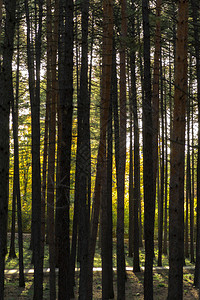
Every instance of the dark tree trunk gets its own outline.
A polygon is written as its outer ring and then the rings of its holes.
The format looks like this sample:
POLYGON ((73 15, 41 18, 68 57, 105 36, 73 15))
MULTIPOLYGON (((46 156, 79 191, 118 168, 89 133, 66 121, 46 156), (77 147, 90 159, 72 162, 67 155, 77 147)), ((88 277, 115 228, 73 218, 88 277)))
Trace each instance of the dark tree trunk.
MULTIPOLYGON (((134 196, 134 203, 133 207, 134 221, 133 228, 134 232, 133 237, 134 235, 133 244, 133 270, 134 272, 138 272, 140 271, 139 260, 139 214, 140 192, 140 164, 139 141, 139 134, 138 113, 136 89, 136 81, 135 66, 136 68, 135 61, 135 52, 131 51, 130 55, 131 75, 131 95, 133 116, 134 126, 134 196)), ((132 23, 132 35, 134 39, 135 33, 135 21, 133 18, 132 23)), ((134 11, 134 1, 132 1, 133 13, 134 11)))
POLYGON ((133 232, 134 228, 134 200, 133 181, 133 149, 132 134, 133 136, 132 129, 132 114, 133 116, 132 109, 132 105, 131 100, 129 105, 130 115, 130 140, 129 159, 129 257, 133 257, 133 252, 134 240, 133 242, 134 236, 133 232))
POLYGON ((33 299, 42 299, 43 295, 43 257, 44 255, 41 250, 41 186, 41 178, 40 155, 40 75, 41 53, 42 24, 43 8, 43 0, 38 0, 38 11, 36 12, 38 16, 38 30, 36 33, 35 42, 36 74, 35 97, 31 101, 32 123, 32 170, 33 174, 32 179, 32 195, 33 224, 33 236, 34 234, 33 242, 34 264, 34 294, 33 299))
POLYGON ((15 245, 15 231, 16 215, 16 195, 15 180, 16 182, 15 178, 15 174, 14 173, 13 184, 13 189, 12 206, 12 217, 11 232, 10 245, 9 258, 16 258, 15 245))
MULTIPOLYGON (((140 77, 142 89, 142 103, 144 100, 144 74, 143 69, 142 52, 142 45, 140 39, 140 27, 139 18, 137 18, 137 33, 139 40, 139 67, 140 77)), ((143 247, 143 243, 142 239, 143 235, 142 216, 141 209, 141 198, 140 195, 138 200, 139 202, 139 246, 142 247, 143 247)), ((136 125, 138 129, 138 139, 139 137, 139 125, 140 124, 136 125)), ((140 175, 138 172, 139 180, 138 184, 140 185, 140 175)), ((138 150, 139 148, 139 142, 138 144, 138 150)), ((139 168, 139 173, 140 171, 140 166, 139 168)))
POLYGON ((117 196, 118 194, 117 203, 117 299, 125 299, 125 266, 124 243, 124 200, 125 178, 125 174, 126 152, 126 61, 125 52, 126 46, 125 41, 127 34, 126 6, 126 0, 122 0, 121 3, 121 37, 120 60, 120 112, 119 145, 119 164, 117 186, 117 196))
MULTIPOLYGON (((80 163, 78 160, 78 155, 76 154, 77 156, 76 161, 75 182, 74 204, 73 224, 72 239, 70 255, 70 293, 71 297, 74 297, 74 290, 73 288, 75 284, 75 269, 76 259, 77 247, 78 227, 79 206, 78 200, 79 202, 78 195, 78 175, 79 169, 78 171, 78 166, 80 163)), ((76 87, 77 99, 79 99, 79 69, 79 51, 78 30, 78 20, 77 13, 78 9, 77 0, 76 0, 75 5, 75 37, 76 61, 76 87)), ((77 142, 77 152, 79 147, 79 142, 77 142)), ((79 123, 79 118, 78 121, 79 123)))
POLYGON ((107 144, 107 151, 106 170, 106 174, 102 188, 102 215, 101 242, 102 264, 102 299, 110 299, 114 298, 113 283, 113 279, 112 246, 112 188, 112 131, 112 91, 110 97, 110 100, 109 112, 108 121, 107 144))
POLYGON ((100 201, 102 182, 103 175, 105 171, 106 137, 108 122, 109 104, 110 100, 111 84, 112 62, 112 54, 113 32, 113 4, 112 0, 108 1, 103 1, 103 35, 102 58, 102 89, 101 102, 100 125, 100 140, 98 152, 97 163, 97 168, 95 186, 94 192, 93 209, 91 219, 91 230, 89 244, 88 274, 88 294, 87 298, 88 300, 92 299, 92 293, 93 271, 93 264, 95 249, 99 217, 100 205, 100 201))
MULTIPOLYGON (((197 19, 198 21, 198 15, 199 5, 198 1, 194 0, 191 1, 193 23, 194 31, 195 50, 196 66, 197 88, 197 92, 198 114, 198 145, 200 145, 200 62, 199 41, 199 29, 197 19)), ((195 286, 200 287, 200 147, 198 147, 197 168, 197 227, 196 248, 196 256, 195 273, 194 282, 195 286)))
POLYGON ((35 6, 35 13, 38 17, 38 24, 37 22, 38 27, 35 33, 35 58, 36 70, 34 71, 33 41, 31 41, 31 29, 29 13, 28 1, 25 0, 25 4, 27 27, 27 53, 28 61, 29 83, 30 100, 31 104, 32 140, 32 207, 32 235, 33 251, 34 273, 34 299, 42 299, 43 295, 43 254, 41 250, 41 185, 40 162, 40 73, 41 51, 42 18, 43 10, 43 1, 41 0, 38 3, 38 10, 35 6))
POLYGON ((55 239, 55 226, 54 206, 54 201, 55 171, 55 153, 56 131, 56 114, 57 92, 57 78, 56 66, 57 60, 58 30, 58 1, 55 2, 55 11, 53 16, 52 11, 52 4, 50 0, 48 0, 47 3, 47 96, 49 99, 48 101, 50 106, 49 127, 49 138, 48 161, 48 172, 47 195, 47 216, 48 232, 49 254, 50 275, 49 279, 50 285, 50 299, 56 299, 56 279, 55 268, 56 262, 55 239))
POLYGON ((0 174, 1 178, 0 185, 0 299, 3 300, 4 298, 4 276, 5 260, 5 256, 7 252, 7 231, 8 209, 9 187, 9 122, 10 104, 13 98, 12 70, 13 43, 14 35, 15 19, 15 15, 16 1, 14 0, 4 1, 5 5, 6 14, 3 46, 1 48, 3 55, 3 64, 0 70, 0 116, 1 114, 0 123, 0 131, 1 129, 0 138, 0 174))
MULTIPOLYGON (((168 213, 168 138, 167 123, 168 125, 167 116, 167 109, 166 96, 165 98, 165 138, 166 136, 165 143, 165 190, 164 209, 164 227, 163 246, 163 254, 167 254, 168 247, 167 246, 167 235, 168 217, 167 219, 168 213)), ((171 62, 170 47, 170 43, 169 45, 169 101, 171 104, 171 62)))
MULTIPOLYGON (((158 170, 158 144, 159 122, 159 100, 160 102, 159 95, 159 77, 161 77, 160 71, 161 69, 160 64, 161 48, 160 43, 161 45, 161 26, 160 22, 161 10, 162 1, 161 0, 157 0, 156 3, 156 20, 155 41, 154 63, 153 76, 153 80, 152 101, 152 112, 153 134, 152 140, 153 146, 153 177, 154 183, 153 187, 154 191, 154 201, 156 201, 156 181, 158 170)), ((159 207, 161 207, 159 202, 159 207)))
POLYGON ((58 299, 70 299, 70 289, 69 266, 70 247, 69 230, 69 224, 70 188, 70 177, 71 155, 72 127, 73 99, 73 1, 71 0, 66 1, 60 0, 59 5, 59 35, 58 58, 58 70, 59 90, 61 117, 61 123, 60 160, 59 164, 60 168, 60 176, 58 185, 60 197, 57 200, 57 217, 59 221, 57 224, 58 236, 58 266, 59 270, 58 281, 58 299))
POLYGON ((12 105, 13 128, 14 148, 14 185, 15 193, 14 193, 17 200, 17 206, 18 228, 18 234, 19 256, 19 284, 20 288, 25 286, 24 273, 23 252, 23 239, 22 226, 21 205, 20 188, 19 167, 19 155, 18 134, 18 113, 19 91, 19 71, 20 55, 19 48, 20 44, 19 37, 19 17, 20 15, 18 11, 17 35, 17 61, 16 82, 16 99, 13 98, 12 105))
POLYGON ((192 57, 190 54, 190 76, 189 91, 189 95, 187 103, 187 128, 188 138, 187 136, 188 144, 187 162, 188 168, 187 167, 188 179, 188 189, 190 204, 190 257, 191 263, 194 263, 194 200, 192 188, 192 167, 191 169, 192 163, 191 158, 192 154, 191 147, 192 142, 193 134, 192 130, 189 128, 193 125, 191 121, 191 106, 192 90, 193 87, 192 82, 192 57), (192 138, 190 138, 190 137, 192 131, 192 138))
POLYGON ((143 20, 144 42, 144 90, 143 113, 143 151, 144 163, 143 167, 144 187, 144 224, 145 246, 145 262, 144 285, 144 299, 153 299, 153 276, 152 272, 154 251, 154 221, 155 201, 153 193, 153 179, 152 172, 153 168, 152 145, 152 120, 151 97, 151 84, 150 61, 150 38, 149 15, 149 0, 143 0, 142 3, 143 20))
POLYGON ((168 297, 169 300, 176 299, 183 299, 183 273, 184 251, 184 180, 185 138, 185 118, 186 106, 187 84, 187 43, 188 21, 188 1, 181 0, 179 1, 177 30, 175 72, 175 83, 174 106, 173 127, 171 139, 172 146, 171 151, 170 186, 169 220, 169 274, 168 297))
POLYGON ((79 245, 80 253, 79 251, 80 267, 80 271, 79 294, 80 299, 87 299, 87 282, 88 278, 87 274, 88 266, 88 253, 89 231, 89 211, 88 207, 89 203, 88 184, 90 181, 89 175, 90 163, 89 151, 90 147, 89 134, 88 134, 90 129, 89 124, 89 115, 90 107, 88 89, 88 24, 89 4, 88 0, 81 3, 82 23, 82 44, 81 63, 80 86, 80 94, 78 98, 78 129, 77 162, 77 188, 79 211, 79 245))
MULTIPOLYGON (((161 105, 160 103, 161 109, 161 115, 162 143, 162 154, 161 163, 160 178, 161 176, 160 198, 158 216, 158 266, 162 266, 162 251, 163 231, 163 211, 164 193, 164 154, 165 156, 164 149, 164 145, 165 141, 164 134, 164 109, 163 104, 164 106, 163 99, 164 95, 163 86, 163 80, 162 75, 163 77, 162 66, 162 59, 161 59, 160 60, 160 66, 161 86, 161 105)), ((160 54, 160 59, 161 57, 161 55, 160 54)))

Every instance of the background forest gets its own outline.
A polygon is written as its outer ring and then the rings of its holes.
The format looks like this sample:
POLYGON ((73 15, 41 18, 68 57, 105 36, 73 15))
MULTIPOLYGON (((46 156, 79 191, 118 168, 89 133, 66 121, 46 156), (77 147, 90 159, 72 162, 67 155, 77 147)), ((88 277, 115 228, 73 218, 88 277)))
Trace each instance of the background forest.
POLYGON ((78 281, 79 299, 93 299, 93 269, 97 240, 101 257, 102 277, 102 299, 125 299, 126 269, 125 256, 132 257, 131 267, 134 273, 141 272, 141 252, 144 247, 144 299, 154 299, 153 282, 153 265, 163 266, 163 257, 169 266, 168 285, 168 300, 183 300, 183 267, 187 261, 195 265, 194 284, 197 289, 200 285, 200 78, 200 54, 199 49, 200 13, 198 0, 180 0, 176 1, 160 0, 115 0, 0 0, 0 204, 0 300, 4 298, 6 260, 16 256, 16 246, 15 233, 18 232, 19 286, 25 286, 24 267, 24 233, 29 234, 34 268, 34 299, 43 300, 43 274, 44 258, 47 248, 49 260, 49 299, 70 299, 74 297, 74 285, 78 281), (113 280, 114 250, 116 254, 117 296, 113 290, 113 280), (75 277, 75 267, 79 268, 79 278, 75 277))

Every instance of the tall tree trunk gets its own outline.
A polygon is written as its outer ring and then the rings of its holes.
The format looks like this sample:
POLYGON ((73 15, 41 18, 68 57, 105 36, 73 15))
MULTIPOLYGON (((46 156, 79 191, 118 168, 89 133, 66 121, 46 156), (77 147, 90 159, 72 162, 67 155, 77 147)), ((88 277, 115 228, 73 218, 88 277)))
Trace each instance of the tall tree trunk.
POLYGON ((188 144, 188 151, 187 155, 188 165, 188 187, 190 203, 190 257, 191 263, 194 263, 194 200, 192 188, 192 163, 191 158, 192 154, 190 150, 190 147, 192 151, 194 149, 192 148, 191 147, 193 135, 190 140, 190 137, 191 133, 193 134, 192 129, 189 128, 193 126, 193 125, 191 121, 190 122, 191 114, 191 106, 192 90, 193 86, 192 81, 192 55, 190 55, 190 76, 189 91, 189 95, 187 105, 187 121, 188 129, 187 127, 188 138, 187 136, 188 144))
POLYGON ((120 59, 120 117, 119 140, 119 165, 117 187, 117 193, 118 197, 117 204, 117 299, 125 299, 125 266, 124 243, 124 200, 125 178, 126 150, 126 57, 125 57, 127 29, 126 8, 126 0, 122 0, 121 3, 121 36, 120 59))
POLYGON ((130 140, 129 159, 129 257, 133 257, 134 236, 133 232, 134 228, 134 200, 133 181, 133 147, 132 134, 133 136, 132 129, 132 114, 133 116, 132 108, 132 104, 130 99, 129 109, 130 111, 130 140))
MULTIPOLYGON (((110 99, 109 114, 108 119, 107 142, 107 149, 106 170, 106 174, 102 188, 102 216, 101 241, 102 263, 102 299, 110 299, 114 298, 113 281, 113 264, 112 262, 113 258, 112 247, 113 249, 112 234, 112 144, 113 146, 112 139, 113 139, 112 134, 112 92, 111 90, 110 99)), ((112 91, 113 89, 113 76, 112 78, 112 91)))
POLYGON ((172 146, 171 151, 170 186, 169 220, 169 274, 168 297, 169 300, 176 299, 183 299, 183 273, 184 251, 184 182, 185 136, 185 119, 187 92, 187 44, 188 22, 188 1, 183 0, 179 0, 178 14, 177 33, 176 47, 175 78, 174 110, 173 129, 171 139, 172 146))
POLYGON ((33 215, 33 232, 34 238, 33 238, 34 268, 34 299, 42 299, 43 295, 43 259, 44 255, 41 248, 41 178, 40 155, 40 76, 41 54, 41 48, 43 9, 43 0, 38 0, 38 11, 36 11, 38 18, 38 26, 35 39, 36 75, 35 95, 34 99, 31 99, 32 125, 32 170, 33 174, 32 179, 32 198, 33 207, 32 205, 33 215))
POLYGON ((106 135, 108 123, 108 117, 110 97, 111 85, 112 59, 113 28, 113 0, 107 1, 103 1, 103 37, 102 60, 102 89, 101 102, 100 125, 100 140, 98 152, 97 163, 97 168, 94 194, 93 205, 93 209, 91 219, 91 230, 89 244, 88 274, 88 293, 87 300, 92 299, 92 293, 93 271, 93 264, 95 249, 97 234, 99 216, 100 206, 100 200, 102 181, 103 173, 105 170, 106 139, 106 135))
MULTIPOLYGON (((136 82, 136 76, 135 72, 136 64, 135 52, 131 50, 130 57, 131 79, 131 105, 133 114, 134 130, 134 196, 134 202, 133 209, 134 219, 133 230, 134 232, 133 237, 134 235, 133 244, 133 271, 135 272, 140 272, 139 259, 139 214, 140 192, 140 164, 139 141, 139 134, 138 111, 137 103, 136 82)), ((132 19, 132 36, 134 39, 135 33, 135 21, 133 17, 132 19)), ((132 1, 132 11, 134 12, 135 8, 134 5, 134 1, 132 1)))
POLYGON ((90 181, 89 175, 90 163, 90 150, 89 152, 90 147, 89 134, 88 134, 90 129, 89 124, 89 115, 90 107, 88 89, 88 26, 89 6, 89 2, 88 0, 81 3, 82 23, 82 42, 81 63, 80 86, 80 94, 78 100, 78 130, 77 161, 77 165, 78 171, 76 180, 78 181, 77 186, 78 199, 79 209, 79 229, 80 269, 79 295, 80 299, 87 299, 87 285, 88 253, 89 231, 89 211, 88 207, 89 203, 88 184, 90 181))
MULTIPOLYGON (((78 170, 78 166, 80 163, 78 160, 78 155, 76 154, 77 156, 76 161, 75 182, 74 204, 73 224, 72 239, 70 255, 70 293, 71 297, 74 297, 74 292, 73 287, 75 284, 75 267, 76 259, 77 247, 78 227, 79 206, 78 199, 78 170)), ((79 99, 79 69, 79 47, 78 34, 79 36, 78 29, 78 18, 77 13, 78 9, 77 0, 76 0, 75 5, 75 35, 74 40, 75 38, 76 60, 75 58, 76 64, 76 87, 77 99, 79 99)), ((79 146, 77 144, 77 152, 79 146)))
POLYGON ((70 247, 69 230, 69 224, 70 220, 69 217, 70 195, 70 177, 71 155, 72 127, 73 99, 73 1, 71 0, 66 1, 60 0, 59 3, 59 35, 58 58, 58 70, 59 90, 61 117, 61 139, 60 143, 61 147, 60 152, 60 168, 59 193, 59 197, 57 200, 57 217, 59 221, 58 224, 58 247, 59 251, 58 256, 58 266, 59 270, 58 281, 58 299, 70 299, 70 289, 69 266, 70 247))
POLYGON ((143 0, 142 3, 143 23, 144 39, 144 90, 143 113, 143 156, 144 162, 143 166, 144 194, 144 224, 145 246, 145 262, 144 285, 144 299, 153 299, 153 276, 152 272, 154 251, 154 221, 155 201, 153 191, 153 179, 152 172, 153 168, 152 145, 152 120, 151 97, 151 84, 150 61, 150 38, 149 15, 149 0, 143 0))
POLYGON ((164 135, 164 109, 163 104, 164 106, 163 99, 164 95, 163 86, 163 80, 162 63, 161 54, 160 57, 160 66, 161 86, 161 126, 162 132, 161 130, 162 136, 162 155, 161 162, 160 179, 161 183, 160 192, 160 198, 158 216, 158 266, 162 266, 162 250, 163 232, 163 212, 164 192, 164 154, 165 156, 164 149, 164 140, 165 142, 164 135))
MULTIPOLYGON (((144 72, 143 68, 142 51, 142 45, 140 39, 140 27, 139 18, 137 18, 137 33, 139 41, 139 54, 138 52, 139 60, 139 65, 140 77, 142 89, 142 103, 144 100, 144 72)), ((139 243, 140 247, 143 247, 143 243, 142 239, 143 235, 142 218, 141 202, 141 198, 140 195, 138 199, 139 203, 139 243)), ((139 122, 137 126, 137 123, 136 125, 138 129, 138 139, 139 137, 139 122)), ((138 185, 139 183, 140 185, 140 178, 139 173, 138 173, 139 179, 138 185)), ((139 143, 138 145, 138 150, 139 148, 139 143)), ((140 172, 140 168, 139 167, 139 171, 137 171, 140 172)), ((139 163, 140 165, 140 160, 139 163)))
POLYGON ((48 172, 47 195, 47 208, 48 232, 49 254, 50 276, 49 278, 50 282, 50 299, 56 299, 56 280, 55 267, 56 263, 55 240, 55 227, 54 204, 54 194, 55 178, 55 153, 56 131, 56 106, 57 100, 56 83, 57 79, 56 78, 57 74, 56 70, 57 54, 58 22, 58 18, 56 14, 58 14, 58 1, 56 1, 54 9, 55 9, 54 15, 52 15, 52 5, 51 0, 48 0, 47 3, 47 71, 47 92, 49 99, 48 101, 50 105, 49 132, 49 138, 48 161, 48 172))
MULTIPOLYGON (((168 133, 167 126, 168 122, 167 113, 167 109, 166 96, 165 99, 165 190, 164 209, 164 227, 163 246, 163 254, 167 254, 168 247, 167 246, 167 235, 168 217, 167 219, 168 211, 168 137, 167 139, 168 133)), ((170 104, 171 102, 171 62, 170 47, 170 43, 169 46, 169 92, 170 104)))
POLYGON ((160 68, 161 40, 161 26, 160 22, 161 10, 162 0, 157 0, 156 3, 156 20, 155 41, 155 46, 154 59, 153 80, 152 102, 152 111, 153 133, 153 168, 154 190, 154 197, 156 200, 156 181, 158 166, 158 143, 159 121, 159 84, 160 68))
POLYGON ((0 0, 0 36, 2 32, 2 12, 3 0, 0 0))
MULTIPOLYGON (((200 63, 199 40, 199 35, 198 18, 199 2, 195 0, 191 0, 192 13, 194 32, 195 49, 196 67, 197 88, 197 92, 198 114, 198 145, 200 145, 200 63)), ((194 282, 195 286, 196 286, 200 287, 200 147, 198 147, 197 168, 197 227, 196 248, 196 256, 195 273, 194 282)))
POLYGON ((9 123, 10 103, 12 103, 13 95, 12 72, 13 41, 14 37, 15 15, 16 1, 14 0, 4 1, 5 5, 6 14, 3 46, 1 48, 3 55, 3 64, 0 70, 0 116, 1 114, 0 123, 0 173, 1 177, 0 186, 0 299, 3 300, 4 298, 4 276, 5 260, 5 256, 7 252, 7 231, 8 209, 9 187, 9 123))
POLYGON ((19 168, 19 154, 18 133, 18 113, 19 91, 19 73, 20 53, 20 49, 19 51, 20 44, 19 37, 20 39, 19 32, 19 22, 20 14, 18 10, 17 37, 17 61, 16 82, 16 99, 13 98, 12 105, 13 127, 14 149, 14 180, 15 196, 17 200, 17 205, 18 227, 18 234, 19 256, 19 286, 24 288, 25 284, 24 273, 23 252, 23 237, 22 226, 21 205, 20 187, 19 168))
POLYGON ((9 258, 16 258, 15 245, 15 231, 16 215, 16 200, 15 183, 15 176, 14 174, 13 181, 13 189, 12 206, 12 217, 11 232, 10 243, 9 258))

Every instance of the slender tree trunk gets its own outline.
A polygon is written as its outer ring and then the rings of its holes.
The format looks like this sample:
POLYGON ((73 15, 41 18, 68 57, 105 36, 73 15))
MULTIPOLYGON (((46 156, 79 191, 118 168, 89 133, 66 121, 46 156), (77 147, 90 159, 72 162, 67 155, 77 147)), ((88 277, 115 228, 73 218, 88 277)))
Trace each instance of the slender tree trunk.
MULTIPOLYGON (((47 206, 48 228, 49 257, 50 273, 49 282, 50 280, 50 299, 56 299, 56 280, 55 267, 56 263, 55 240, 55 227, 54 204, 54 196, 55 174, 55 153, 56 131, 56 104, 57 100, 56 83, 56 78, 57 74, 56 70, 57 52, 58 22, 54 19, 58 17, 56 15, 58 12, 58 7, 55 7, 55 12, 53 17, 52 12, 52 5, 51 0, 48 0, 47 3, 47 71, 47 87, 48 87, 47 91, 49 99, 50 107, 49 130, 49 138, 48 161, 48 172, 47 195, 47 206)), ((54 6, 58 5, 58 1, 54 6)))
MULTIPOLYGON (((133 115, 134 137, 134 189, 133 212, 134 218, 133 231, 134 231, 133 238, 134 236, 133 243, 133 271, 135 272, 140 272, 139 259, 139 214, 140 192, 140 164, 139 141, 139 132, 138 115, 136 85, 136 76, 135 72, 136 64, 135 52, 131 50, 130 57, 131 79, 131 106, 133 115)), ((135 21, 136 20, 132 19, 132 35, 134 38, 135 34, 135 21)), ((132 10, 134 13, 134 1, 132 1, 132 10)))
MULTIPOLYGON (((139 41, 139 65, 140 77, 142 89, 142 103, 144 100, 144 74, 142 56, 142 45, 140 39, 140 27, 139 18, 137 18, 137 33, 139 41)), ((143 247, 143 243, 142 239, 143 233, 142 219, 141 206, 141 199, 140 195, 138 199, 139 203, 139 243, 140 247, 143 247)), ((137 123, 136 125, 138 129, 138 139, 139 137, 139 122, 137 126, 137 123)), ((139 179, 138 183, 140 188, 140 174, 138 173, 139 179)), ((138 151, 140 152, 139 146, 139 142, 138 145, 138 151)), ((140 168, 139 167, 139 171, 137 172, 140 172, 140 168)), ((140 160, 139 162, 140 165, 140 160)), ((139 158, 140 159, 140 155, 139 158)), ((139 156, 139 153, 138 154, 139 156)))
MULTIPOLYGON (((188 127, 187 131, 188 135, 187 139, 188 141, 188 151, 187 155, 188 165, 188 185, 190 204, 190 257, 191 263, 194 263, 194 200, 192 188, 192 161, 191 159, 193 148, 191 148, 192 140, 190 137, 192 130, 189 128, 193 126, 193 125, 191 121, 190 122, 191 114, 191 103, 190 96, 192 99, 192 87, 193 89, 192 80, 192 57, 190 54, 190 76, 189 91, 189 95, 187 104, 187 123, 188 127)), ((192 137, 193 139, 193 134, 192 137)))
POLYGON ((15 245, 15 231, 16 215, 16 201, 15 184, 15 178, 13 178, 13 189, 12 206, 12 217, 11 232, 10 243, 9 258, 16 258, 15 245))
POLYGON ((2 12, 3 0, 0 0, 0 36, 2 32, 2 12))
POLYGON ((113 258, 112 247, 113 249, 112 234, 112 144, 113 146, 112 139, 113 139, 112 134, 112 103, 113 81, 113 75, 112 78, 112 89, 110 95, 110 100, 108 120, 107 141, 107 148, 106 171, 106 175, 103 182, 102 189, 102 197, 101 201, 102 205, 101 226, 101 242, 102 264, 102 299, 110 299, 114 298, 113 281, 113 264, 112 262, 113 258))
POLYGON ((90 160, 89 153, 90 155, 89 146, 90 142, 88 133, 90 129, 89 124, 89 115, 90 107, 88 89, 88 24, 89 4, 88 0, 81 3, 82 23, 82 42, 81 63, 80 86, 80 94, 78 100, 78 135, 77 158, 78 163, 77 164, 78 171, 77 176, 78 183, 77 184, 78 188, 77 191, 78 195, 79 211, 79 233, 80 265, 80 271, 79 294, 80 299, 87 299, 87 286, 88 278, 87 274, 88 266, 88 253, 89 231, 89 214, 88 203, 89 205, 88 183, 91 181, 88 175, 90 167, 90 160))
POLYGON ((102 181, 103 173, 105 170, 105 163, 106 141, 106 135, 108 123, 108 117, 110 97, 111 85, 112 59, 113 28, 113 4, 112 0, 107 1, 103 1, 103 37, 102 60, 102 90, 101 103, 100 126, 100 142, 98 151, 97 164, 97 169, 95 186, 93 204, 93 208, 91 220, 91 230, 89 244, 88 274, 88 294, 87 298, 88 300, 92 299, 92 293, 93 271, 93 264, 95 249, 99 216, 100 206, 100 200, 102 181))
MULTIPOLYGON (((58 127, 57 136, 57 154, 56 173, 56 203, 55 222, 55 242, 56 260, 56 267, 58 267, 59 248, 58 242, 59 238, 59 221, 60 223, 59 216, 59 212, 58 214, 59 208, 60 191, 59 187, 60 177, 60 166, 61 148, 61 134, 62 130, 61 117, 61 108, 59 104, 59 96, 58 94, 57 101, 57 129, 58 127)), ((58 81, 57 84, 57 90, 59 90, 58 85, 58 81)))
POLYGON ((71 156, 72 126, 73 100, 73 1, 71 0, 66 1, 60 0, 59 3, 59 35, 58 58, 58 70, 59 90, 61 117, 61 139, 60 143, 61 147, 60 152, 60 160, 59 164, 60 168, 59 193, 59 197, 57 200, 57 217, 59 221, 57 224, 58 226, 58 250, 59 248, 58 259, 59 274, 58 277, 58 299, 70 299, 70 288, 69 265, 70 248, 69 229, 69 224, 70 220, 69 218, 70 196, 70 178, 71 156))
POLYGON ((154 221, 155 201, 153 191, 153 179, 152 172, 153 168, 152 145, 152 120, 151 97, 151 84, 150 61, 150 39, 149 16, 149 1, 143 0, 142 3, 143 23, 144 39, 144 90, 143 113, 143 155, 144 163, 143 167, 144 187, 144 224, 145 246, 145 262, 144 285, 144 299, 153 299, 153 277, 152 270, 153 266, 154 246, 154 221))
MULTIPOLYGON (((74 204, 74 206, 73 225, 72 238, 71 248, 70 257, 70 293, 71 297, 74 297, 74 290, 73 288, 75 284, 75 270, 76 258, 77 248, 78 228, 78 220, 79 212, 78 185, 78 166, 80 163, 78 160, 78 155, 76 154, 77 156, 76 161, 75 182, 74 204)), ((77 11, 78 9, 77 0, 76 0, 75 5, 75 34, 76 64, 76 84, 77 100, 79 96, 79 52, 78 31, 78 26, 77 11)), ((77 152, 79 146, 77 144, 77 152)))
MULTIPOLYGON (((164 212, 164 227, 163 246, 163 254, 167 255, 167 248, 168 250, 167 243, 167 235, 168 217, 167 219, 168 213, 168 137, 167 139, 168 135, 167 124, 168 124, 167 117, 167 110, 166 97, 165 99, 165 187, 164 212)), ((171 102, 171 62, 170 47, 170 43, 169 46, 169 94, 170 104, 171 102)))
POLYGON ((175 80, 174 108, 173 129, 171 139, 172 147, 171 147, 170 190, 169 217, 169 274, 168 297, 169 300, 176 299, 183 299, 183 273, 184 251, 184 231, 183 227, 184 223, 184 182, 185 136, 185 118, 187 91, 187 44, 188 22, 188 1, 180 0, 178 10, 177 37, 176 45, 175 80))
POLYGON ((17 206, 18 228, 18 234, 19 256, 19 284, 20 288, 25 286, 24 272, 23 253, 23 237, 22 226, 21 205, 20 187, 19 168, 19 154, 18 133, 18 113, 19 91, 19 72, 20 54, 19 27, 19 20, 20 14, 18 10, 17 36, 17 61, 16 82, 16 99, 13 98, 12 105, 13 127, 14 149, 14 176, 15 194, 17 201, 17 206))
MULTIPOLYGON (((199 5, 198 1, 192 0, 191 3, 194 32, 195 48, 196 67, 197 87, 197 92, 198 114, 198 145, 200 145, 200 63, 199 40, 199 29, 197 19, 198 21, 198 15, 199 5)), ((197 227, 196 248, 196 256, 195 273, 194 282, 195 286, 200 287, 200 147, 198 147, 197 168, 197 227)))
POLYGON ((157 0, 156 3, 156 21, 155 42, 154 62, 153 77, 153 81, 152 102, 152 111, 153 133, 153 168, 154 190, 154 196, 156 200, 156 181, 158 166, 158 143, 159 121, 159 82, 160 70, 161 70, 160 66, 160 62, 161 46, 160 47, 161 41, 161 27, 160 22, 161 10, 162 0, 157 0))
POLYGON ((121 37, 120 60, 120 112, 119 145, 119 168, 118 173, 117 192, 118 196, 117 207, 117 299, 125 299, 125 266, 124 243, 124 200, 125 178, 126 150, 126 59, 125 55, 127 30, 126 9, 126 0, 122 0, 121 3, 121 37))
POLYGON ((162 250, 163 232, 163 212, 164 192, 164 154, 165 156, 164 149, 164 118, 163 99, 164 95, 163 86, 163 80, 162 75, 163 77, 162 67, 162 63, 161 54, 160 57, 160 66, 161 86, 161 126, 162 132, 161 130, 162 136, 162 151, 161 166, 160 175, 161 179, 160 194, 160 198, 158 216, 158 266, 162 266, 162 250))
POLYGON ((134 236, 133 229, 134 231, 134 200, 133 181, 133 149, 132 134, 133 136, 132 129, 132 105, 131 100, 129 105, 130 115, 130 138, 129 161, 129 257, 133 257, 134 236))
POLYGON ((14 0, 4 1, 6 13, 5 26, 3 47, 2 45, 1 48, 3 55, 3 66, 1 66, 0 75, 0 116, 1 114, 0 123, 0 173, 1 177, 0 186, 0 299, 3 300, 4 298, 4 276, 5 260, 5 256, 7 252, 7 231, 8 209, 9 187, 9 123, 10 103, 12 103, 13 95, 12 72, 13 41, 14 37, 15 15, 16 1, 14 0))

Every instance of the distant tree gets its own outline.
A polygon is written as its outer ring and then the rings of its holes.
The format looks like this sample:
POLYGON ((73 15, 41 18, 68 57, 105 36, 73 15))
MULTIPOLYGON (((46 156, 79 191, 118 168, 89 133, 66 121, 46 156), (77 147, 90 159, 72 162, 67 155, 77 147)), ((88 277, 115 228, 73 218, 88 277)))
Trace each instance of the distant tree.
POLYGON ((169 274, 168 297, 169 300, 176 299, 183 299, 183 273, 184 251, 184 182, 185 150, 185 120, 187 91, 187 52, 188 18, 188 1, 182 0, 178 0, 178 7, 177 33, 176 44, 175 76, 174 112, 173 119, 173 127, 171 139, 171 151, 170 186, 169 220, 169 274))

